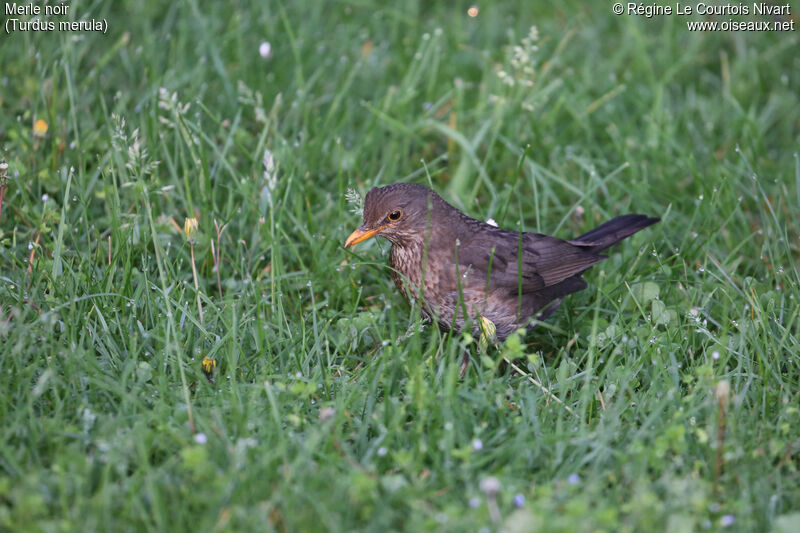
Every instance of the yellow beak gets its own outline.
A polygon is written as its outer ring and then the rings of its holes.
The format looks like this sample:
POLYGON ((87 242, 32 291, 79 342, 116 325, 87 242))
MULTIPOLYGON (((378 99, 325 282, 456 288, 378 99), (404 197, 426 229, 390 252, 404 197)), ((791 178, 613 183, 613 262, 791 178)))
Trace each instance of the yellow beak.
POLYGON ((361 242, 366 240, 374 236, 386 226, 382 226, 375 229, 368 230, 363 227, 356 229, 346 240, 344 244, 345 248, 361 242))

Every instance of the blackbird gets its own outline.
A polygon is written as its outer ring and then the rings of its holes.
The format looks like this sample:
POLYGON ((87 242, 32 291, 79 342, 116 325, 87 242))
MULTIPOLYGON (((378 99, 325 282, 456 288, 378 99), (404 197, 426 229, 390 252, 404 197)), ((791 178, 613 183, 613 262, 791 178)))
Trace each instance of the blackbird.
POLYGON ((495 325, 497 338, 501 341, 517 329, 526 328, 536 320, 543 320, 556 310, 564 296, 583 289, 588 285, 581 277, 584 272, 607 257, 598 253, 661 219, 637 214, 619 216, 572 240, 566 241, 542 234, 501 229, 467 216, 427 187, 409 183, 398 183, 369 190, 365 199, 362 225, 349 236, 343 246, 348 247, 377 235, 392 242, 389 262, 395 284, 407 300, 418 302, 424 315, 446 329, 463 330, 468 323, 474 332, 480 332, 481 319, 488 319, 495 325))

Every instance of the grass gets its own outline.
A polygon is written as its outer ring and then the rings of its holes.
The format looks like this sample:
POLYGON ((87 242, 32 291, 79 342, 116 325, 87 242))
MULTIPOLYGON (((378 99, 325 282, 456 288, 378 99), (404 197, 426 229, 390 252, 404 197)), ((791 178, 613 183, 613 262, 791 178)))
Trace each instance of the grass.
POLYGON ((466 5, 373 2, 107 3, 74 1, 68 17, 108 19, 108 34, 18 33, 3 36, 0 102, 0 149, 9 167, 0 226, 0 531, 224 530, 651 531, 733 530, 796 531, 800 520, 800 239, 800 133, 798 33, 688 32, 683 17, 614 16, 605 4, 500 2, 469 18, 466 5), (458 377, 461 355, 472 339, 424 326, 391 285, 384 242, 343 250, 340 244, 360 222, 344 195, 394 181, 427 182, 469 215, 569 238, 626 211, 661 216, 663 221, 612 250, 611 257, 586 275, 590 288, 569 298, 547 324, 474 360, 463 380, 458 377), (198 311, 191 248, 181 229, 189 216, 200 221, 194 255, 202 314, 198 311), (528 376, 550 388, 558 403, 529 381, 528 376), (271 57, 258 55, 263 40, 271 43, 271 57), (522 374, 501 362, 515 358, 522 374))

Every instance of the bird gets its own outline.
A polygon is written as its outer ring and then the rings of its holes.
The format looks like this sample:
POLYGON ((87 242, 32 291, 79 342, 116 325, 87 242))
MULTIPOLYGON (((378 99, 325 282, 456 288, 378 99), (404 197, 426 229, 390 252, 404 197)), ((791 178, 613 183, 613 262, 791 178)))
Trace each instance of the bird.
POLYGON ((396 183, 369 190, 364 200, 362 225, 350 234, 344 244, 345 249, 378 235, 391 242, 389 262, 394 283, 407 301, 418 303, 424 317, 436 323, 444 330, 481 332, 481 324, 491 323, 497 341, 502 341, 521 328, 526 329, 551 315, 559 306, 564 297, 588 287, 582 275, 594 265, 608 257, 599 253, 661 219, 639 214, 630 214, 619 216, 574 239, 564 240, 545 234, 502 229, 468 216, 447 202, 431 188, 411 183, 396 183))

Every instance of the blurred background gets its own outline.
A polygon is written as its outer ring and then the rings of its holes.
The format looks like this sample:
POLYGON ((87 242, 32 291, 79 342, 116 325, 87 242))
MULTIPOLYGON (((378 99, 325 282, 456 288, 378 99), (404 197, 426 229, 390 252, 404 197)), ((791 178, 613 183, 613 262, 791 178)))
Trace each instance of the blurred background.
POLYGON ((19 30, 0 36, 0 239, 0 526, 13 530, 211 529, 334 530, 673 530, 718 529, 795 531, 800 519, 797 452, 800 447, 798 217, 800 201, 800 33, 793 31, 689 32, 688 20, 797 22, 796 2, 785 16, 615 16, 610 2, 486 2, 94 2, 73 1, 66 16, 10 15, 6 3, 3 21, 54 21, 55 31, 19 30), (587 274, 590 288, 574 296, 535 334, 479 355, 472 340, 424 327, 390 282, 385 241, 345 251, 341 243, 360 224, 359 201, 370 187, 399 181, 426 183, 473 217, 568 238, 626 211, 661 216, 662 223, 612 251, 610 259, 587 274), (59 21, 94 21, 108 31, 58 31, 59 21), (463 382, 456 377, 463 351, 477 355, 463 382), (198 232, 184 232, 186 219, 197 219, 198 232))

